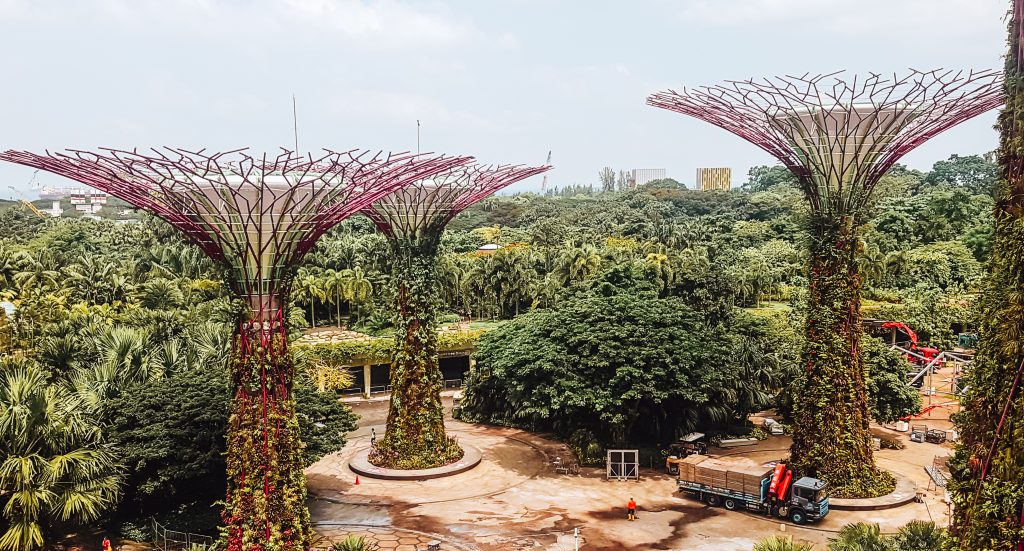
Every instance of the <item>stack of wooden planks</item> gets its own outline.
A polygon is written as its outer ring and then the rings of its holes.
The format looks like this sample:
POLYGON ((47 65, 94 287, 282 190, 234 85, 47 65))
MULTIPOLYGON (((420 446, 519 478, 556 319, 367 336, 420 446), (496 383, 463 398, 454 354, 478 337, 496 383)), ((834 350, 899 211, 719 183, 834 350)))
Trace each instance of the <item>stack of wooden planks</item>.
POLYGON ((754 495, 759 495, 761 490, 761 481, 771 473, 772 470, 746 458, 714 458, 706 456, 692 455, 679 462, 679 478, 685 481, 701 484, 709 487, 754 495))

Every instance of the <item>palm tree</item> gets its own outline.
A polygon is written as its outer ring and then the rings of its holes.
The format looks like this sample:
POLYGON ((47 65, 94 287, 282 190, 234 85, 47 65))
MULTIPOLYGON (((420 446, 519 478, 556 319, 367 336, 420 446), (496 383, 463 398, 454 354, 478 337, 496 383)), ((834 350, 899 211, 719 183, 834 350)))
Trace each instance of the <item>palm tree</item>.
POLYGON ((15 276, 18 271, 17 267, 16 256, 3 246, 0 246, 0 291, 13 287, 15 283, 15 276))
POLYGON ((374 288, 372 282, 367 278, 365 273, 361 267, 357 266, 349 270, 345 270, 346 277, 345 282, 344 295, 354 313, 358 313, 360 306, 367 303, 373 295, 374 288))
POLYGON ((913 520, 899 529, 898 533, 892 537, 893 549, 900 551, 941 551, 947 540, 945 530, 939 527, 935 523, 930 521, 913 520))
POLYGON ((597 248, 589 243, 581 246, 572 246, 563 251, 555 271, 558 275, 563 286, 592 277, 599 271, 602 263, 602 258, 597 248))
POLYGON ((37 259, 26 253, 22 257, 23 269, 14 275, 14 279, 20 289, 24 292, 41 291, 52 288, 57 286, 56 281, 60 274, 53 268, 51 260, 48 256, 40 255, 37 259))
POLYGON ((50 384, 44 372, 28 360, 8 357, 0 360, 0 452, 3 458, 0 468, 0 499, 4 504, 7 529, 0 539, 0 550, 27 551, 44 546, 44 534, 51 521, 85 523, 93 521, 117 503, 121 480, 113 451, 103 440, 102 433, 91 412, 81 400, 60 385, 50 384))
POLYGON ((134 291, 135 297, 139 304, 144 308, 152 310, 171 310, 180 307, 184 302, 184 295, 175 281, 162 278, 155 278, 136 287, 134 291))
POLYGON ((478 318, 482 320, 486 311, 485 304, 490 304, 497 300, 492 300, 494 291, 493 287, 489 284, 490 264, 492 256, 477 257, 475 261, 465 276, 464 284, 467 294, 473 296, 477 299, 478 309, 478 318))
POLYGON ((813 544, 795 543, 792 537, 772 536, 759 541, 754 547, 752 551, 813 551, 814 547, 813 544))
POLYGON ((882 535, 879 525, 859 522, 844 526, 838 533, 836 538, 830 539, 828 551, 894 551, 886 537, 882 535))
POLYGON ((527 298, 536 275, 532 268, 533 260, 532 255, 527 251, 523 252, 519 249, 502 249, 490 257, 490 261, 487 264, 488 271, 486 279, 492 290, 499 313, 504 314, 505 306, 513 306, 514 312, 518 316, 520 303, 527 298))
POLYGON ((667 254, 659 252, 660 253, 651 253, 647 255, 644 261, 645 266, 655 277, 659 283, 661 293, 663 297, 668 291, 675 279, 675 273, 670 259, 667 254))
POLYGON ((118 267, 113 263, 100 261, 94 256, 86 256, 77 262, 67 267, 65 271, 70 282, 79 296, 84 297, 88 302, 96 303, 100 302, 101 294, 109 295, 113 293, 104 293, 103 285, 110 281, 113 273, 118 267))
POLYGON ((465 291, 465 284, 466 270, 464 264, 461 260, 465 256, 450 253, 439 256, 438 269, 439 293, 442 300, 447 304, 454 307, 458 311, 463 313, 469 310, 469 306, 465 291))
POLYGON ((100 333, 95 339, 98 357, 95 363, 85 368, 77 370, 71 377, 72 385, 78 393, 91 405, 98 407, 104 400, 117 394, 123 386, 132 383, 139 383, 166 375, 157 359, 150 333, 141 328, 124 326, 115 326, 100 333))
POLYGON ((325 298, 324 282, 323 278, 319 277, 304 270, 300 270, 294 284, 293 291, 297 302, 308 304, 310 316, 310 323, 311 327, 316 327, 315 311, 314 309, 316 300, 325 298))
POLYGON ((336 308, 336 315, 337 327, 341 328, 341 311, 340 307, 345 298, 347 283, 347 269, 341 272, 330 269, 325 272, 322 282, 324 293, 331 303, 332 301, 336 308))
POLYGON ((81 339, 75 334, 52 335, 41 339, 37 347, 38 359, 42 364, 52 369, 57 373, 67 373, 73 370, 82 352, 81 339))
POLYGON ((231 343, 231 329, 229 325, 210 322, 206 322, 201 324, 190 327, 188 333, 189 340, 195 352, 198 365, 215 365, 221 367, 226 366, 231 343))
POLYGON ((749 335, 740 334, 735 337, 732 356, 741 367, 741 376, 735 379, 730 402, 734 404, 737 411, 745 417, 748 413, 758 411, 769 405, 772 398, 772 391, 778 389, 781 385, 779 378, 779 360, 775 351, 766 350, 757 339, 749 335))
POLYGON ((876 243, 864 243, 862 239, 863 249, 857 260, 859 269, 867 286, 874 287, 881 286, 886 277, 887 257, 876 243))

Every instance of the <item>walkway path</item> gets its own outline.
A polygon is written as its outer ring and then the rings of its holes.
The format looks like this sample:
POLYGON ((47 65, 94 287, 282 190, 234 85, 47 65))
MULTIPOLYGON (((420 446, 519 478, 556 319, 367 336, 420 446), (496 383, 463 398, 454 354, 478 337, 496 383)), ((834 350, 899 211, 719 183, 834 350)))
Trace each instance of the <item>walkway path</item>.
MULTIPOLYGON (((326 536, 327 522, 350 525, 330 532, 335 537, 356 526, 366 530, 392 527, 444 538, 449 549, 478 549, 482 551, 520 549, 573 550, 573 528, 581 528, 584 550, 692 549, 749 551, 758 539, 780 531, 779 521, 744 513, 711 508, 675 494, 673 478, 645 468, 641 482, 605 481, 602 469, 583 469, 580 476, 556 475, 550 467, 550 457, 569 454, 564 445, 535 435, 511 429, 471 425, 449 420, 451 433, 479 448, 485 458, 478 468, 451 478, 423 481, 384 481, 363 479, 355 486, 355 475, 347 469, 346 458, 354 449, 366 446, 371 425, 381 434, 384 415, 378 409, 387 405, 359 404, 356 409, 364 418, 346 450, 325 458, 307 470, 311 494, 318 497, 309 503, 313 518, 326 536), (624 503, 633 496, 640 505, 639 519, 632 523, 625 518, 624 503)), ((936 496, 929 496, 925 504, 911 504, 894 510, 870 512, 834 511, 822 524, 809 527, 784 526, 797 539, 821 545, 847 522, 879 522, 885 531, 892 531, 913 518, 946 522, 945 509, 936 496)), ((914 479, 922 488, 928 481, 922 465, 931 463, 932 455, 949 451, 934 445, 913 444, 908 450, 878 452, 880 464, 914 479)), ((778 436, 751 449, 755 456, 781 455, 790 442, 778 436)))

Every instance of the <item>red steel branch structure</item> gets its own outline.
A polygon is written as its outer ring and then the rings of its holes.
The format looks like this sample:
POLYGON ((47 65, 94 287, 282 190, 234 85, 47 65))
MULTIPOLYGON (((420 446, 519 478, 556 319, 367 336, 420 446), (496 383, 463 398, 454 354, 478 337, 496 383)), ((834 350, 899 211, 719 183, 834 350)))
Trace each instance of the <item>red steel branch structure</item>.
POLYGON ((304 158, 285 150, 277 155, 252 156, 243 150, 215 153, 168 148, 146 152, 105 149, 98 152, 75 151, 39 154, 11 150, 0 154, 0 159, 52 172, 106 192, 167 221, 228 270, 233 291, 249 306, 237 328, 230 363, 234 394, 228 431, 228 493, 225 517, 229 551, 308 549, 311 536, 297 422, 291 393, 295 367, 287 351, 285 305, 295 266, 323 233, 342 220, 409 183, 471 162, 471 158, 427 157, 358 151, 330 152, 304 158))
POLYGON ((843 78, 842 73, 728 82, 722 85, 687 90, 657 92, 646 99, 649 105, 685 114, 721 127, 774 155, 795 175, 810 205, 811 253, 805 351, 806 379, 794 428, 793 460, 808 475, 823 477, 847 495, 875 493, 890 483, 876 470, 871 449, 859 329, 860 279, 855 260, 859 244, 858 228, 863 222, 871 192, 882 177, 902 156, 941 132, 1000 105, 1004 101, 999 71, 912 70, 904 75, 843 78))
POLYGON ((549 166, 532 167, 471 165, 455 168, 416 182, 382 198, 362 210, 389 239, 394 255, 394 279, 397 285, 396 352, 391 368, 392 393, 385 434, 371 454, 370 461, 380 466, 403 469, 415 469, 436 467, 461 457, 463 451, 445 433, 440 396, 444 381, 439 367, 436 326, 438 309, 436 267, 441 236, 446 226, 457 214, 480 200, 513 183, 548 170, 549 166))

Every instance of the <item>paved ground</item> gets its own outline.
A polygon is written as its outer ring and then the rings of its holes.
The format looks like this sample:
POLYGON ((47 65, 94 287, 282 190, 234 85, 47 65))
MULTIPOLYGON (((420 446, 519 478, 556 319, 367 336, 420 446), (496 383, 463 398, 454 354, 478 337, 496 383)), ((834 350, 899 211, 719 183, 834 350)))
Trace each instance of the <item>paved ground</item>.
MULTIPOLYGON (((825 544, 830 534, 851 521, 877 522, 888 532, 912 519, 931 519, 943 525, 947 522, 946 507, 931 491, 924 502, 884 511, 860 512, 833 511, 824 522, 813 527, 799 527, 752 515, 710 508, 675 493, 671 477, 646 469, 640 482, 607 482, 599 469, 584 469, 579 476, 556 475, 550 467, 550 457, 569 454, 563 444, 521 431, 449 421, 449 431, 478 448, 485 455, 480 467, 451 478, 425 481, 384 481, 363 479, 355 486, 355 476, 347 467, 347 456, 368 443, 370 427, 382 434, 387 402, 352 403, 362 419, 345 450, 325 458, 307 470, 310 490, 318 499, 311 500, 310 509, 320 533, 334 537, 360 530, 389 535, 387 541, 396 542, 414 532, 424 537, 443 538, 442 548, 491 550, 530 549, 554 550, 573 549, 573 528, 581 528, 583 550, 689 549, 694 550, 749 551, 758 539, 784 530, 800 541, 825 544), (633 496, 640 506, 638 521, 626 521, 624 503, 633 496)), ((878 452, 879 465, 913 479, 922 489, 929 483, 923 466, 932 463, 933 456, 948 454, 948 447, 908 443, 908 450, 878 452)), ((777 459, 785 455, 789 440, 778 436, 745 451, 759 460, 777 459)))

